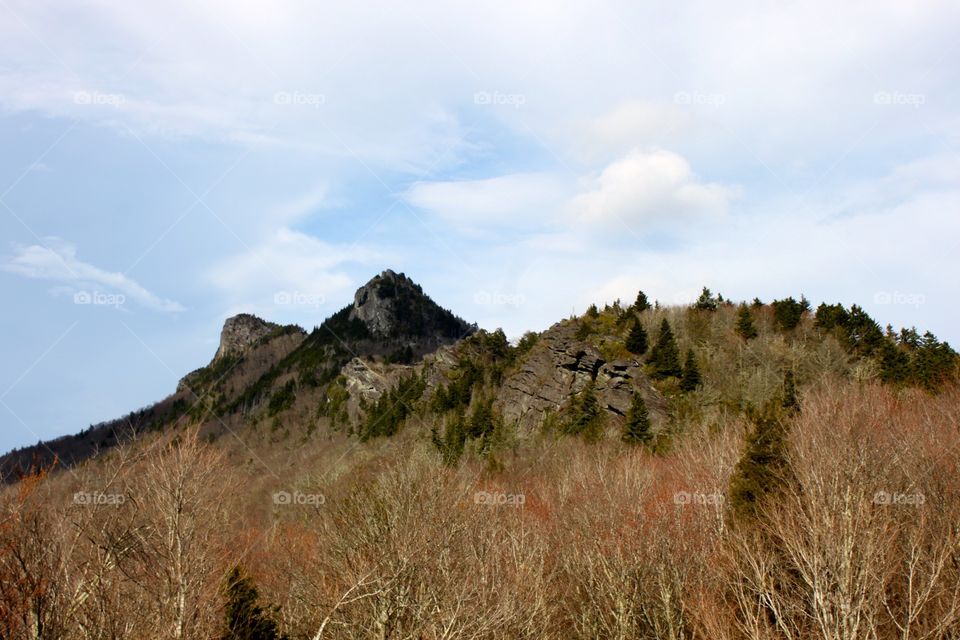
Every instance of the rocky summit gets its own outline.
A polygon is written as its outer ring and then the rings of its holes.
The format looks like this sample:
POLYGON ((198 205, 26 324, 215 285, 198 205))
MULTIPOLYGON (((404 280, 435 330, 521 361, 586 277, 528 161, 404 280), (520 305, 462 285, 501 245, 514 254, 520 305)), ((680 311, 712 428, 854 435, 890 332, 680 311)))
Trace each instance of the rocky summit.
POLYGON ((263 320, 252 314, 242 313, 229 318, 225 322, 221 332, 219 347, 214 358, 215 360, 227 356, 238 355, 279 327, 277 324, 263 320))
POLYGON ((457 339, 464 337, 475 331, 475 327, 434 303, 423 291, 421 287, 405 275, 386 269, 357 290, 349 317, 361 321, 373 336, 384 338, 404 336, 417 337, 432 336, 457 339))

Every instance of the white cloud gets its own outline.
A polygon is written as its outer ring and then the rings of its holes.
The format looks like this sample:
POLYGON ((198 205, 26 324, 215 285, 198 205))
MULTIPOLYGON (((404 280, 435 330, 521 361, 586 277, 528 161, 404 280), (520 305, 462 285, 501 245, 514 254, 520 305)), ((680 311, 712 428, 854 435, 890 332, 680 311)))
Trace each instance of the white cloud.
POLYGON ((942 64, 955 36, 960 7, 946 0, 911 3, 834 3, 826 0, 762 7, 744 0, 722 3, 697 0, 665 12, 660 4, 614 0, 557 4, 543 0, 509 6, 481 0, 466 10, 435 0, 419 0, 398 13, 386 2, 372 0, 331 8, 302 0, 281 0, 265 6, 252 2, 126 3, 113 0, 82 4, 65 14, 59 1, 9 0, 5 9, 19 18, 0 23, 0 56, 6 70, 0 79, 0 101, 6 108, 118 123, 166 135, 185 135, 250 144, 302 146, 339 157, 358 156, 399 167, 454 166, 474 149, 477 121, 495 122, 547 143, 561 157, 583 145, 586 129, 594 144, 624 151, 623 145, 673 145, 658 136, 676 126, 697 128, 696 146, 718 145, 727 162, 759 156, 772 165, 806 153, 836 155, 855 142, 861 129, 879 118, 884 123, 871 134, 877 144, 902 139, 916 124, 916 110, 878 107, 871 100, 877 91, 919 92, 928 97, 922 110, 926 128, 941 132, 954 119, 949 102, 957 74, 942 64), (521 108, 472 105, 474 92, 493 91, 524 96, 521 108), (124 96, 123 105, 78 105, 73 98, 77 91, 124 96), (707 103, 676 104, 677 92, 725 98, 722 110, 707 103), (279 92, 324 98, 278 105, 273 98, 279 92), (731 159, 730 143, 747 147, 731 159))
POLYGON ((645 229, 664 226, 697 218, 715 219, 724 215, 737 189, 727 186, 699 181, 686 160, 678 154, 660 149, 643 150, 635 149, 605 167, 595 175, 572 180, 555 173, 513 174, 480 180, 421 182, 414 185, 405 196, 408 201, 461 230, 509 227, 514 234, 531 228, 539 233, 548 230, 539 237, 550 244, 568 245, 571 238, 562 236, 575 231, 577 244, 582 244, 586 236, 616 228, 641 226, 645 229))
POLYGON ((28 278, 53 281, 68 284, 76 289, 98 291, 102 288, 107 289, 106 293, 119 293, 146 308, 163 312, 180 312, 185 310, 183 306, 174 301, 162 298, 152 293, 133 280, 122 273, 106 271, 78 259, 75 246, 58 238, 52 237, 44 239, 44 245, 16 246, 13 255, 0 264, 0 269, 28 278))
POLYGON ((652 221, 697 215, 716 216, 723 215, 734 192, 729 188, 718 184, 702 183, 697 180, 688 162, 681 156, 673 152, 655 149, 647 151, 636 149, 609 165, 591 182, 588 190, 575 198, 571 205, 576 216, 584 223, 601 224, 618 221, 627 223, 652 221))

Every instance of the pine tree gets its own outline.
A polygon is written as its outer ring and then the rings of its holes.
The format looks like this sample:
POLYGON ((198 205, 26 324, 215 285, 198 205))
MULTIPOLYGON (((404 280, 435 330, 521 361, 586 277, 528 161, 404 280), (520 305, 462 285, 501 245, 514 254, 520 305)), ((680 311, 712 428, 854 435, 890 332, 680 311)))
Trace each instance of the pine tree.
POLYGON ((789 297, 783 300, 775 300, 771 303, 774 309, 774 316, 777 323, 783 331, 788 331, 793 329, 799 324, 803 314, 810 304, 805 301, 797 302, 793 297, 789 297))
POLYGON ((596 304, 591 304, 586 311, 586 315, 591 318, 597 318, 599 315, 599 311, 596 304))
POLYGON ((680 387, 682 391, 687 392, 694 391, 701 383, 701 376, 696 361, 693 350, 689 349, 687 353, 686 360, 683 369, 680 387))
POLYGON ((717 309, 719 302, 719 300, 713 296, 709 288, 703 286, 702 293, 694 305, 695 308, 701 310, 713 311, 717 309))
POLYGON ((454 466, 459 460, 463 453, 467 437, 466 428, 467 430, 465 417, 462 413, 458 413, 446 426, 443 444, 442 455, 444 463, 449 466, 454 466))
POLYGON ((627 414, 622 438, 626 442, 633 444, 640 444, 649 445, 652 440, 653 435, 651 431, 648 411, 644 401, 640 393, 634 392, 629 410, 627 414))
POLYGON ((583 318, 578 324, 577 329, 574 335, 577 340, 584 340, 589 337, 593 330, 592 323, 587 318, 583 318))
POLYGON ((285 640, 286 636, 280 635, 277 624, 273 617, 279 611, 277 607, 265 608, 259 604, 259 593, 251 579, 243 575, 239 567, 234 567, 227 580, 226 591, 227 600, 225 614, 225 623, 226 629, 222 640, 285 640))
POLYGON ((625 345, 628 351, 636 355, 642 355, 646 353, 648 349, 648 337, 639 320, 635 320, 626 340, 625 345))
POLYGON ((758 336, 758 332, 754 324, 752 314, 749 307, 745 304, 741 304, 738 311, 738 315, 735 332, 743 339, 748 341, 758 336))
POLYGON ((682 377, 682 368, 680 362, 679 350, 668 321, 665 317, 661 324, 660 333, 657 342, 652 351, 649 360, 653 370, 652 374, 655 378, 682 377))
POLYGON ((790 413, 798 413, 800 410, 800 405, 797 393, 794 374, 792 371, 787 371, 784 377, 783 394, 781 404, 782 409, 790 413))
POLYGON ((495 418, 493 410, 493 398, 488 399, 477 402, 467 424, 467 435, 471 438, 481 438, 486 436, 493 431, 495 423, 495 418))
POLYGON ((600 419, 600 406, 594 391, 594 383, 590 382, 584 389, 574 407, 574 414, 568 428, 569 433, 575 435, 584 435, 588 437, 594 436, 598 430, 600 419))
POLYGON ((781 486, 787 467, 787 441, 785 427, 781 420, 769 414, 756 419, 754 427, 748 436, 744 452, 737 464, 731 478, 730 493, 730 504, 735 516, 741 519, 751 519, 756 516, 765 496, 772 494, 781 486))
POLYGON ((641 290, 638 294, 635 302, 633 306, 635 312, 640 313, 646 310, 652 308, 645 293, 641 290))

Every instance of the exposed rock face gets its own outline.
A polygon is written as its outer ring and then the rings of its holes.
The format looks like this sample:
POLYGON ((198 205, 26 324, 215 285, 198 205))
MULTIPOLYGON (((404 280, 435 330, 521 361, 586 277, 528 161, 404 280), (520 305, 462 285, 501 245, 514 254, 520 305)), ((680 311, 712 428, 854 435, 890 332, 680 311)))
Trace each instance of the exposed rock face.
POLYGON ((372 333, 380 335, 389 335, 394 328, 393 315, 393 302, 381 294, 382 285, 391 282, 396 282, 398 276, 391 270, 387 270, 377 276, 356 291, 350 317, 361 320, 372 333))
POLYGON ((280 325, 265 321, 251 314, 240 314, 227 319, 221 332, 219 347, 214 358, 215 361, 227 355, 236 355, 241 353, 259 340, 272 332, 280 325))
POLYGON ((403 274, 398 274, 388 269, 357 290, 349 317, 360 320, 372 334, 380 338, 406 336, 456 340, 472 333, 476 328, 434 303, 423 291, 421 287, 403 274))
POLYGON ((556 411, 567 405, 573 396, 583 390, 591 381, 595 381, 595 391, 601 406, 612 415, 625 415, 630 405, 634 389, 642 394, 652 417, 662 415, 667 402, 652 386, 638 363, 629 361, 605 362, 601 354, 593 345, 575 338, 576 323, 564 322, 556 325, 544 333, 525 359, 519 370, 506 378, 495 404, 507 422, 516 422, 521 428, 532 429, 539 425, 548 411, 556 411))
POLYGON ((341 370, 341 374, 345 379, 345 387, 349 395, 347 403, 347 412, 351 422, 356 423, 362 416, 361 401, 372 404, 378 400, 387 390, 396 385, 398 380, 412 368, 395 364, 388 367, 369 363, 359 358, 352 358, 341 370))

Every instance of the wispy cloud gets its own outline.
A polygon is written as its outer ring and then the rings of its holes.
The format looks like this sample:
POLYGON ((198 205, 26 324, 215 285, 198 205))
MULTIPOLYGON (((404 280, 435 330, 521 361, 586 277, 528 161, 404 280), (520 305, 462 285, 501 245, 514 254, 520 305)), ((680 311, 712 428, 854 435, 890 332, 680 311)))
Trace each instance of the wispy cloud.
POLYGON ((107 293, 118 293, 148 309, 169 313, 181 312, 186 309, 177 302, 163 298, 151 292, 129 277, 119 272, 110 272, 78 259, 75 246, 56 237, 44 238, 43 244, 14 247, 14 253, 0 264, 2 270, 32 279, 53 281, 76 289, 85 289, 107 293))

